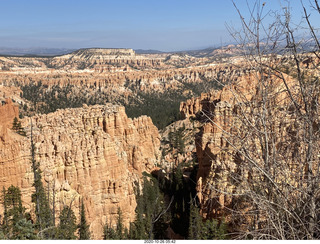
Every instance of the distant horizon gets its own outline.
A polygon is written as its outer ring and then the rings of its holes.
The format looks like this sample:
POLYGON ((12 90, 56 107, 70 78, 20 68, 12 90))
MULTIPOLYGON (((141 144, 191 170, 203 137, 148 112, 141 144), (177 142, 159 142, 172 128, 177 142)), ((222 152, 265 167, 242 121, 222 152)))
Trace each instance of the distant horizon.
MULTIPOLYGON (((115 1, 107 0, 94 0, 90 1, 80 0, 57 0, 53 1, 33 0, 11 0, 2 2, 1 6, 2 12, 0 16, 0 46, 8 48, 42 48, 77 49, 94 47, 109 48, 117 47, 148 50, 158 50, 164 52, 174 52, 188 50, 199 50, 208 47, 217 47, 234 41, 227 29, 226 24, 241 30, 241 22, 238 14, 231 0, 226 1, 212 0, 171 0, 156 1, 140 0, 136 1, 124 0, 115 1)), ((297 24, 300 20, 301 14, 300 1, 290 1, 293 19, 297 24)), ((279 0, 267 0, 265 6, 265 12, 282 9, 279 0)), ((247 16, 249 7, 240 0, 234 0, 242 12, 247 16)))
POLYGON ((227 45, 231 45, 234 43, 226 43, 225 45, 219 46, 209 46, 194 48, 190 48, 182 50, 166 51, 155 49, 148 49, 138 48, 138 49, 127 47, 129 48, 123 47, 95 47, 97 46, 78 48, 69 48, 41 47, 24 47, 26 48, 18 47, 8 47, 0 46, 0 55, 10 55, 14 56, 15 55, 19 56, 30 55, 35 55, 39 56, 44 55, 53 55, 51 56, 57 55, 61 55, 61 53, 65 53, 65 54, 79 50, 84 49, 131 49, 135 51, 150 51, 164 53, 186 52, 191 51, 199 51, 207 49, 213 49, 220 48, 227 45), (46 51, 45 53, 41 53, 40 51, 46 51), (51 49, 52 53, 49 52, 51 49))

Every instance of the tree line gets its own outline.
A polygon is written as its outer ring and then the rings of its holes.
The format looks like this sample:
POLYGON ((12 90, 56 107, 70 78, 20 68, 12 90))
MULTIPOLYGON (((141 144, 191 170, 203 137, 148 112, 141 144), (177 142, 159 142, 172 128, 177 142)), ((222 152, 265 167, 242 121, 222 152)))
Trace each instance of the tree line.
MULTIPOLYGON (((104 240, 130 240, 153 239, 164 239, 175 238, 188 239, 227 239, 227 227, 223 221, 219 223, 217 220, 203 220, 200 214, 200 210, 195 195, 195 190, 190 191, 190 185, 184 181, 181 169, 177 168, 173 174, 167 180, 163 179, 158 179, 149 174, 144 173, 142 188, 137 183, 136 192, 137 206, 135 212, 135 219, 127 229, 123 222, 122 213, 119 207, 117 220, 113 223, 108 219, 104 225, 103 236, 104 240), (168 232, 171 229, 177 236, 170 236, 168 232)), ((31 213, 26 211, 21 199, 21 192, 19 188, 14 186, 2 189, 1 200, 4 209, 0 223, 0 239, 15 240, 29 240, 33 239, 44 240, 88 240, 92 237, 89 228, 89 224, 86 220, 84 202, 81 203, 79 224, 77 222, 76 217, 71 204, 64 206, 59 216, 59 223, 55 225, 55 218, 54 209, 50 208, 50 204, 41 180, 41 172, 36 162, 33 168, 35 175, 35 179, 34 183, 35 191, 32 196, 32 201, 35 206, 35 218, 33 218, 31 213)))
MULTIPOLYGON (((36 210, 36 219, 33 219, 30 212, 26 212, 26 208, 23 206, 21 198, 21 192, 19 188, 11 185, 10 187, 2 189, 1 200, 4 210, 1 217, 0 228, 0 239, 5 240, 48 240, 52 239, 63 240, 74 240, 72 239, 86 240, 90 239, 90 235, 89 226, 86 221, 84 205, 81 205, 80 218, 80 222, 77 223, 75 215, 70 206, 64 206, 59 217, 59 222, 57 226, 53 224, 52 210, 50 209, 46 198, 42 196, 39 204, 40 208, 36 210)), ((37 200, 32 199, 35 204, 37 200)), ((32 197, 36 198, 35 193, 32 197)))
POLYGON ((204 90, 221 88, 215 80, 208 80, 202 76, 203 83, 183 83, 179 89, 175 90, 170 90, 163 92, 142 92, 128 81, 126 85, 134 92, 128 97, 123 97, 109 91, 94 86, 88 87, 79 87, 68 84, 62 87, 58 85, 54 85, 49 87, 41 82, 28 84, 21 87, 22 93, 19 95, 32 103, 21 106, 21 114, 25 116, 29 116, 35 113, 49 113, 54 112, 58 109, 75 108, 80 107, 84 104, 91 105, 100 104, 102 105, 109 102, 119 104, 125 106, 128 117, 133 118, 138 117, 142 115, 146 115, 151 117, 154 124, 161 130, 171 123, 180 119, 179 107, 181 102, 194 96, 200 95, 204 90), (192 91, 188 93, 184 93, 185 90, 192 91))

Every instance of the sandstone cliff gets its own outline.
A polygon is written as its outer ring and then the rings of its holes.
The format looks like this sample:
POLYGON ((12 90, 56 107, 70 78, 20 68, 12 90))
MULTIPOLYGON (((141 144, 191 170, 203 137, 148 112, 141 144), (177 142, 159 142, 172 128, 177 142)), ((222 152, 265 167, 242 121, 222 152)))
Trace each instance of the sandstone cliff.
MULTIPOLYGON (((199 164, 199 168, 197 176, 197 190, 203 216, 210 218, 223 218, 237 230, 242 229, 245 233, 249 225, 255 222, 252 216, 257 213, 259 208, 253 209, 252 200, 264 199, 274 194, 274 199, 281 201, 276 195, 285 192, 291 201, 284 201, 280 204, 285 208, 289 208, 302 191, 304 182, 300 181, 307 173, 303 160, 308 147, 307 143, 301 139, 305 136, 305 126, 295 109, 297 109, 292 103, 292 97, 299 104, 302 100, 301 93, 297 82, 293 77, 283 74, 276 76, 267 72, 262 75, 253 69, 244 71, 238 70, 241 75, 225 84, 223 90, 204 93, 199 98, 193 98, 181 103, 180 110, 185 118, 192 118, 201 122, 200 131, 195 138, 196 151, 199 164), (267 189, 261 189, 259 184, 266 178, 265 171, 278 187, 267 189), (266 154, 275 161, 266 161, 266 154), (266 134, 267 142, 261 135, 266 134), (254 214, 245 214, 252 210, 254 214), (270 152, 266 153, 266 146, 270 152), (263 91, 261 84, 265 86, 263 91), (252 190, 260 189, 256 192, 252 190), (285 85, 282 79, 286 81, 285 85)), ((259 224, 264 223, 263 214, 271 209, 263 209, 266 205, 261 204, 259 207, 260 215, 259 224)), ((313 128, 319 129, 319 117, 313 117, 313 128)), ((317 176, 317 162, 308 172, 317 176)), ((314 148, 318 148, 319 140, 314 139, 314 148)), ((312 88, 315 94, 319 94, 318 88, 312 88)), ((314 94, 314 100, 319 101, 319 96, 314 94)), ((302 113, 307 113, 302 109, 302 113)))
POLYGON ((10 98, 7 98, 4 102, 3 106, 1 103, 0 108, 0 119, 1 117, 0 128, 1 128, 4 130, 5 130, 12 127, 12 124, 15 117, 19 118, 19 110, 18 106, 14 104, 10 98))
MULTIPOLYGON (((36 148, 36 158, 40 165, 43 175, 45 186, 51 192, 50 199, 55 198, 57 214, 62 209, 63 205, 73 203, 74 212, 79 216, 80 199, 84 199, 87 217, 94 239, 102 238, 102 228, 107 218, 115 223, 118 207, 122 209, 125 225, 134 219, 134 212, 136 205, 134 190, 135 183, 139 181, 142 171, 151 171, 159 156, 159 148, 160 144, 158 130, 152 123, 151 119, 145 116, 132 120, 127 117, 123 107, 108 104, 97 106, 63 110, 47 115, 38 115, 31 118, 26 118, 21 122, 27 132, 27 137, 20 136, 8 129, 5 136, 0 141, 0 187, 8 187, 12 184, 21 188, 24 204, 29 210, 33 208, 31 202, 31 195, 34 190, 32 186, 33 180, 30 161, 30 121, 33 125, 33 137, 36 148)), ((15 114, 6 113, 10 121, 15 114)))

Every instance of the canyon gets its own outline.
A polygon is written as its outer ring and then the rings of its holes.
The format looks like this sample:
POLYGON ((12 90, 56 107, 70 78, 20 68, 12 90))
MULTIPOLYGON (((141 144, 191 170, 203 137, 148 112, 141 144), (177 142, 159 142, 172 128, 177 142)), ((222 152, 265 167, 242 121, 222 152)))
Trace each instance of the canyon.
MULTIPOLYGON (((119 207, 122 211, 124 223, 127 227, 135 218, 136 199, 135 190, 140 186, 143 172, 170 175, 172 169, 184 163, 183 179, 189 179, 193 162, 198 165, 195 185, 197 198, 203 219, 215 219, 226 222, 232 231, 249 231, 248 226, 256 225, 248 213, 254 208, 250 201, 240 201, 246 190, 261 187, 251 180, 256 177, 266 178, 258 169, 266 170, 274 181, 280 184, 282 192, 289 190, 283 186, 289 182, 291 186, 300 187, 298 179, 305 177, 304 164, 300 164, 309 144, 297 138, 303 137, 303 122, 296 111, 302 99, 296 74, 292 69, 292 59, 280 55, 266 57, 269 67, 262 73, 245 60, 237 48, 230 46, 221 49, 197 54, 185 53, 138 54, 131 49, 83 49, 64 55, 53 57, 0 57, 0 166, 0 187, 19 186, 22 192, 23 202, 29 211, 34 208, 31 200, 33 177, 30 160, 31 152, 31 135, 36 148, 36 160, 40 162, 44 183, 51 200, 55 199, 55 207, 58 216, 64 205, 72 205, 78 219, 81 200, 85 203, 87 217, 94 239, 101 239, 106 220, 115 225, 119 207), (166 110, 177 105, 176 112, 180 114, 180 120, 171 121, 160 129, 155 126, 155 119, 137 112, 128 117, 130 105, 136 108, 149 102, 151 98, 158 98, 157 103, 171 102, 168 106, 159 108, 166 110), (260 131, 267 127, 271 131, 268 135, 274 146, 275 161, 282 167, 265 165, 264 146, 260 131), (182 130, 183 150, 169 146, 171 133, 182 130), (20 115, 22 126, 26 132, 26 137, 17 134, 11 129, 13 120, 20 115), (264 81, 265 90, 261 88, 260 80, 264 81), (259 162, 253 168, 252 162, 259 162), (281 63, 282 70, 276 67, 281 63), (260 121, 265 121, 264 128, 260 121)), ((313 66, 307 55, 301 56, 301 70, 311 77, 318 75, 318 69, 313 66)), ((315 131, 319 131, 319 117, 311 123, 315 131)), ((287 194, 292 202, 296 193, 291 192, 287 194)), ((316 95, 319 89, 315 87, 309 91, 316 95)), ((271 187, 267 195, 279 189, 271 187)), ((314 146, 318 146, 320 140, 314 139, 314 146)), ((156 110, 154 104, 150 103, 151 110, 156 110)), ((307 114, 302 108, 301 113, 307 114)))
MULTIPOLYGON (((128 98, 137 96, 137 91, 146 94, 176 92, 192 96, 193 90, 182 85, 192 83, 202 83, 222 72, 225 67, 215 68, 216 64, 203 65, 209 59, 173 54, 164 54, 136 55, 132 49, 84 49, 65 55, 54 57, 1 57, 0 93, 2 104, 0 108, 1 126, 0 145, 1 187, 17 186, 21 189, 23 203, 31 213, 35 207, 31 202, 31 195, 34 191, 31 164, 31 136, 36 149, 35 155, 43 175, 44 184, 51 203, 55 202, 56 219, 64 206, 71 204, 76 215, 79 219, 80 204, 83 199, 90 228, 94 239, 102 239, 104 223, 109 222, 115 225, 119 207, 122 211, 124 224, 128 227, 135 217, 136 199, 136 187, 141 187, 142 172, 152 173, 161 164, 169 164, 174 158, 169 155, 162 160, 160 144, 162 137, 150 118, 146 116, 128 118, 124 106, 118 105, 122 98, 130 102, 128 98), (46 99, 34 101, 26 98, 43 98, 50 93, 59 103, 64 99, 68 101, 75 97, 101 97, 101 105, 78 105, 74 108, 67 107, 62 109, 56 108, 51 113, 39 114, 34 104, 41 105, 46 99), (11 129, 13 120, 20 115, 24 116, 20 121, 26 133, 26 137, 17 134, 11 129), (42 90, 30 90, 30 96, 26 97, 26 87, 37 87, 42 90), (65 98, 61 96, 61 89, 69 89, 65 98), (185 63, 190 63, 190 67, 185 67, 185 63), (114 105, 105 102, 110 100, 114 105), (183 68, 177 68, 180 64, 183 68)), ((177 164, 185 159, 192 160, 192 145, 188 153, 179 157, 177 164)), ((189 138, 191 145, 193 139, 189 138)))

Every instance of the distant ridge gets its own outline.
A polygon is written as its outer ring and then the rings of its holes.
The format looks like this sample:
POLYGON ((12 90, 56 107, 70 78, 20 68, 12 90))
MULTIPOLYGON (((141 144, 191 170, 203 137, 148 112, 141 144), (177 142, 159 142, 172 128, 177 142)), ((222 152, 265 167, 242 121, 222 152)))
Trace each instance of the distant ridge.
POLYGON ((0 56, 6 56, 29 57, 50 57, 59 56, 67 54, 79 54, 89 52, 108 52, 107 49, 111 52, 116 51, 127 53, 129 50, 133 50, 135 54, 174 54, 172 53, 181 54, 185 54, 199 58, 204 57, 209 57, 214 56, 221 51, 228 49, 229 50, 233 50, 238 49, 236 46, 231 44, 232 45, 228 45, 220 47, 210 47, 202 49, 187 50, 183 51, 184 50, 178 51, 162 51, 151 49, 142 49, 120 48, 107 48, 95 47, 74 49, 60 48, 12 48, 0 47, 0 56))
POLYGON ((165 53, 167 52, 163 52, 158 50, 147 49, 149 50, 139 49, 135 49, 134 51, 138 54, 160 54, 165 53))
POLYGON ((56 56, 65 54, 70 53, 76 50, 77 49, 57 48, 12 48, 0 47, 0 55, 6 56, 4 55, 13 56, 23 56, 28 57, 28 56, 32 57, 37 56, 56 56))

